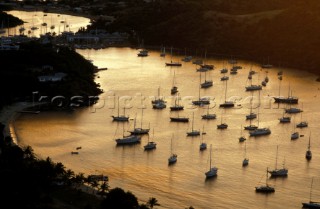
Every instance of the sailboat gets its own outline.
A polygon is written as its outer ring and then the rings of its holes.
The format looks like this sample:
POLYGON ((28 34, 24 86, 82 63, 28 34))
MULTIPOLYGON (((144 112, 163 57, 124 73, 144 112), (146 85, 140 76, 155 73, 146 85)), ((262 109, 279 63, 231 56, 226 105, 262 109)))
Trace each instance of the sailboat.
MULTIPOLYGON (((148 136, 148 143, 144 146, 144 150, 149 150, 156 149, 156 145, 157 145, 155 142, 151 141, 149 141, 149 134, 148 136)), ((154 138, 154 128, 153 130, 153 140, 154 138)))
POLYGON ((245 151, 244 158, 242 164, 243 167, 247 166, 249 164, 249 160, 246 156, 246 142, 245 144, 245 151))
POLYGON ((205 81, 199 85, 201 85, 201 88, 208 88, 212 86, 213 85, 213 81, 211 80, 206 80, 206 73, 207 73, 205 70, 205 81))
POLYGON ((119 96, 118 98, 118 112, 117 116, 112 116, 114 122, 115 121, 121 121, 122 122, 130 120, 129 119, 129 117, 125 116, 125 106, 124 109, 123 107, 124 111, 123 115, 119 115, 119 109, 120 105, 119 100, 119 96))
MULTIPOLYGON (((200 95, 200 84, 199 86, 199 99, 197 100, 192 101, 192 104, 195 105, 199 106, 208 105, 210 104, 210 100, 205 98, 201 98, 200 95)), ((200 79, 199 83, 201 84, 201 73, 200 75, 200 79)))
POLYGON ((165 66, 181 66, 183 65, 179 62, 173 62, 172 59, 172 46, 171 49, 171 62, 167 63, 169 62, 164 63, 167 65, 165 66))
POLYGON ((273 97, 275 101, 275 103, 281 103, 294 104, 298 104, 298 97, 292 96, 292 91, 290 95, 290 84, 289 87, 289 93, 288 97, 280 96, 280 89, 282 77, 281 76, 281 80, 279 76, 279 96, 275 97, 273 97))
POLYGON ((128 131, 133 135, 148 134, 150 129, 148 128, 149 129, 144 129, 142 128, 143 114, 143 108, 141 108, 142 110, 141 122, 141 126, 140 128, 136 128, 136 117, 134 120, 134 128, 132 131, 128 131))
POLYGON ((285 168, 284 163, 283 164, 283 168, 279 169, 277 168, 278 152, 278 147, 277 145, 276 161, 275 165, 275 169, 270 171, 268 171, 271 175, 271 177, 283 177, 288 175, 288 169, 285 168))
MULTIPOLYGON (((247 128, 250 128, 255 129, 249 132, 250 136, 258 136, 267 135, 271 134, 271 130, 268 128, 259 128, 259 123, 260 119, 259 112, 259 107, 258 110, 258 125, 257 127, 253 126, 255 127, 245 127, 245 129, 250 130, 247 128)), ((260 93, 259 95, 259 101, 260 99, 260 93)), ((251 124, 251 119, 250 121, 250 126, 251 124)))
POLYGON ((267 182, 268 180, 268 169, 267 167, 266 178, 266 184, 264 185, 259 186, 255 187, 255 191, 261 193, 271 193, 275 192, 275 189, 273 187, 269 186, 267 182))
POLYGON ((245 87, 246 91, 249 91, 262 90, 262 86, 260 85, 256 85, 252 84, 252 79, 248 79, 250 80, 250 85, 245 87))
POLYGON ((209 111, 209 106, 211 105, 208 105, 207 110, 207 114, 205 114, 201 116, 203 120, 204 119, 209 120, 216 119, 216 114, 210 114, 209 111))
POLYGON ((4 28, 3 20, 1 26, 0 30, 0 34, 5 34, 6 32, 6 30, 4 28))
POLYGON ((312 192, 313 178, 312 176, 312 179, 310 189, 310 198, 308 203, 302 203, 304 209, 305 208, 310 208, 308 209, 315 208, 320 208, 320 202, 317 202, 311 201, 312 192))
POLYGON ((168 164, 170 165, 176 163, 177 159, 177 154, 173 153, 173 141, 174 135, 172 135, 171 142, 171 154, 169 158, 168 159, 168 164))
POLYGON ((212 165, 212 144, 210 144, 210 160, 209 171, 205 172, 206 179, 207 178, 209 178, 217 176, 218 168, 214 166, 213 168, 212 165))
POLYGON ((178 92, 178 88, 175 84, 175 72, 174 70, 173 83, 171 90, 171 95, 172 95, 178 92))
POLYGON ((299 122, 296 126, 297 128, 301 128, 308 127, 308 122, 304 121, 302 121, 302 112, 300 112, 301 119, 300 124, 299 122))
POLYGON ((224 103, 220 104, 219 107, 225 108, 229 108, 234 107, 234 102, 232 101, 227 101, 227 97, 226 99, 227 95, 227 79, 225 82, 226 86, 225 84, 225 99, 224 103))
POLYGON ((227 129, 228 127, 229 126, 225 123, 222 123, 222 113, 221 116, 221 124, 219 124, 217 125, 217 129, 227 129))
POLYGON ((175 97, 175 101, 173 106, 170 107, 170 110, 173 111, 179 111, 184 109, 184 106, 179 104, 179 99, 180 101, 179 95, 178 93, 178 96, 175 97))
POLYGON ((163 47, 160 54, 160 57, 165 57, 166 54, 165 47, 163 47))
POLYGON ((118 146, 119 145, 126 145, 140 143, 141 139, 141 137, 136 135, 132 135, 126 136, 124 134, 124 125, 123 127, 123 137, 121 138, 119 138, 115 140, 118 146))
POLYGON ((187 56, 186 49, 185 47, 185 57, 181 60, 185 62, 190 62, 192 60, 192 56, 187 56))
POLYGON ((268 63, 267 64, 263 64, 262 63, 261 68, 271 68, 274 66, 270 64, 269 63, 269 56, 268 59, 268 63))
POLYGON ((158 99, 153 100, 152 103, 154 109, 162 109, 166 108, 166 101, 160 97, 160 86, 158 89, 158 99))
POLYGON ((239 142, 243 142, 247 140, 246 139, 242 134, 242 124, 241 127, 241 131, 239 139, 239 142))
POLYGON ((246 115, 246 119, 249 120, 255 119, 257 116, 257 114, 253 113, 252 110, 252 106, 253 94, 251 95, 250 104, 250 114, 246 115))
POLYGON ((192 128, 190 132, 187 132, 187 136, 196 136, 200 135, 200 131, 198 130, 194 130, 194 114, 193 112, 192 126, 192 128))
POLYGON ((291 121, 291 117, 289 116, 284 116, 285 112, 283 113, 283 117, 279 118, 280 123, 290 123, 291 121))
POLYGON ((207 149, 207 145, 204 141, 203 143, 204 128, 203 126, 203 130, 202 133, 200 147, 199 145, 200 151, 206 150, 204 149, 207 149))
POLYGON ((312 153, 310 149, 311 145, 310 147, 311 134, 310 132, 308 147, 308 151, 307 149, 305 156, 307 160, 311 160, 312 156, 312 153))
POLYGON ((293 133, 291 135, 291 140, 294 140, 299 138, 300 137, 299 132, 295 131, 295 124, 293 124, 293 133))

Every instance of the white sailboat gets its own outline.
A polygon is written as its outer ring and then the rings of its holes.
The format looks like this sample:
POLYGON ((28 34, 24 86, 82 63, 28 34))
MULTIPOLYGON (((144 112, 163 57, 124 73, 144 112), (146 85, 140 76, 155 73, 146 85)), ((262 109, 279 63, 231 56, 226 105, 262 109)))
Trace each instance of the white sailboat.
MULTIPOLYGON (((144 146, 144 150, 151 150, 156 149, 156 145, 157 145, 154 141, 150 141, 149 140, 149 134, 148 136, 148 143, 144 146)), ((154 140, 154 128, 153 130, 153 140, 154 140)))
POLYGON ((249 158, 246 157, 246 142, 245 145, 245 151, 244 158, 242 162, 242 166, 244 167, 248 165, 249 163, 249 158))
POLYGON ((312 153, 310 147, 311 147, 310 143, 311 137, 311 132, 309 138, 308 148, 306 152, 305 156, 307 160, 311 160, 312 156, 312 153))
POLYGON ((288 169, 286 169, 284 163, 283 164, 283 168, 279 169, 277 168, 278 152, 278 147, 277 145, 276 161, 275 165, 275 169, 273 170, 268 171, 271 175, 271 177, 284 177, 288 175, 288 169))
POLYGON ((194 130, 194 114, 193 112, 192 126, 192 128, 190 132, 187 132, 187 136, 199 136, 200 135, 200 131, 198 130, 194 130))
POLYGON ((169 165, 173 164, 177 162, 177 154, 173 153, 173 141, 174 135, 172 135, 171 142, 171 153, 169 158, 168 159, 168 163, 169 165))
POLYGON ((210 161, 209 170, 206 172, 205 173, 206 178, 211 178, 217 176, 218 168, 214 166, 213 168, 212 165, 212 144, 210 144, 210 161))
POLYGON ((261 193, 271 193, 275 192, 275 191, 274 187, 269 186, 267 182, 268 180, 268 169, 267 167, 266 178, 266 184, 264 185, 259 186, 255 187, 255 191, 261 193))
POLYGON ((123 107, 124 111, 123 115, 120 115, 119 112, 120 104, 119 99, 119 95, 118 97, 118 112, 117 116, 112 116, 114 122, 115 121, 124 122, 129 120, 129 117, 127 116, 125 116, 125 107, 124 105, 124 109, 123 107))

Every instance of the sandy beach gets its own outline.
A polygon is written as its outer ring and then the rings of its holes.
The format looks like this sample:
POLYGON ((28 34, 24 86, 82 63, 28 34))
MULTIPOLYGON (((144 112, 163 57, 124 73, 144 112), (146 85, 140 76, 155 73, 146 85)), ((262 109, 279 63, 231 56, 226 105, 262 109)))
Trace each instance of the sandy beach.
POLYGON ((19 113, 27 108, 31 107, 36 104, 31 102, 19 102, 8 106, 3 107, 3 108, 0 113, 0 122, 5 125, 4 134, 4 136, 11 136, 13 139, 14 143, 18 144, 17 143, 17 140, 15 136, 13 125, 14 122, 17 117, 22 113, 19 113))

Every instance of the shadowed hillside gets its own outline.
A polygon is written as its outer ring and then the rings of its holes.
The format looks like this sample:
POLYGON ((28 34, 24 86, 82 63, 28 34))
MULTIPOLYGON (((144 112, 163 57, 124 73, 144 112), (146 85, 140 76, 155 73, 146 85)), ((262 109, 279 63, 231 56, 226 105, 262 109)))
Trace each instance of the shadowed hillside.
POLYGON ((127 7, 116 10, 112 14, 118 19, 106 28, 112 31, 125 31, 131 33, 136 41, 143 40, 146 45, 164 45, 182 49, 186 48, 203 53, 206 49, 210 55, 221 54, 225 56, 234 56, 264 62, 269 58, 270 64, 297 68, 319 73, 320 60, 318 59, 320 53, 317 49, 320 41, 317 37, 320 29, 320 2, 313 0, 309 0, 301 2, 294 2, 286 0, 268 0, 264 1, 242 0, 215 0, 211 1, 205 0, 177 0, 173 1, 164 0, 145 3, 139 1, 127 7))

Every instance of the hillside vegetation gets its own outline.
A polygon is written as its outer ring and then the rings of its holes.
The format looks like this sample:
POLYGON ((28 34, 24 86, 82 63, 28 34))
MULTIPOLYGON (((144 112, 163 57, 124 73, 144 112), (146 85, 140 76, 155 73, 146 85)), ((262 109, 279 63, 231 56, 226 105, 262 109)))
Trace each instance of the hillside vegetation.
POLYGON ((159 0, 148 3, 140 1, 129 1, 127 7, 117 9, 110 13, 117 18, 113 23, 106 26, 109 31, 125 31, 131 33, 136 42, 143 42, 145 46, 150 45, 158 46, 162 45, 181 49, 180 54, 184 53, 185 47, 193 53, 197 51, 200 56, 206 49, 209 55, 220 55, 227 58, 231 56, 265 62, 269 59, 271 65, 293 67, 319 73, 320 60, 318 58, 320 54, 318 49, 320 41, 317 37, 320 30, 320 1, 310 0, 293 2, 288 0, 268 0, 262 1, 244 0, 159 0))

